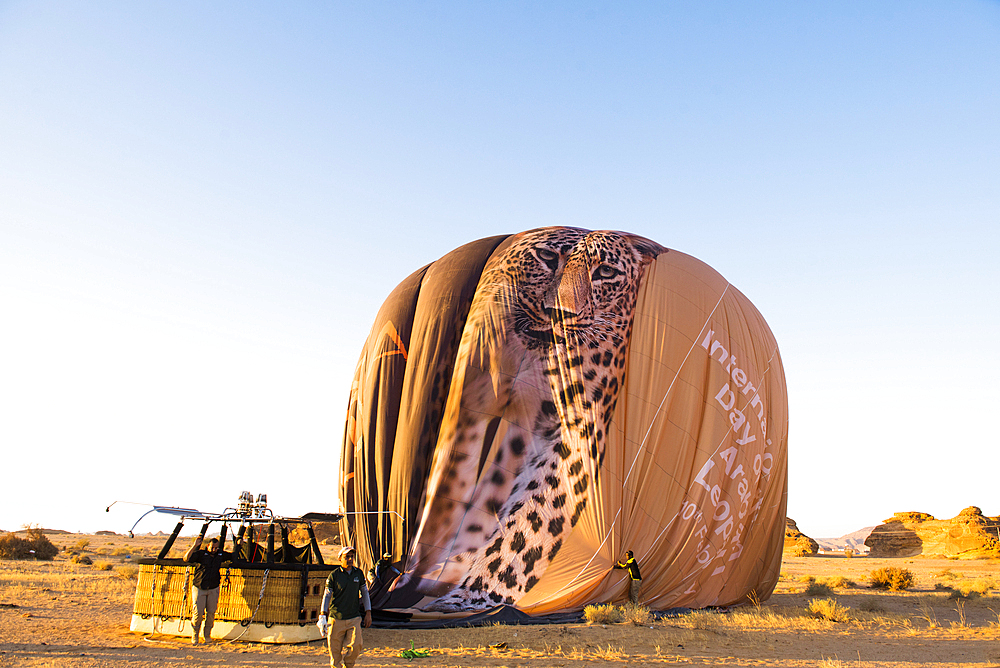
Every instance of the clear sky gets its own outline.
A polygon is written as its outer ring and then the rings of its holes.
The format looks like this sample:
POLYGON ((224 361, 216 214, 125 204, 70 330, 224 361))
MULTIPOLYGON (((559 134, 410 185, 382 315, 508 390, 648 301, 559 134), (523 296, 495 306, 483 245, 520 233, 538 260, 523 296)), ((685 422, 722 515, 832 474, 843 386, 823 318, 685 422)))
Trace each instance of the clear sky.
MULTIPOLYGON (((337 461, 352 373, 375 312, 393 287, 409 273, 469 240, 547 225, 629 230, 706 261, 755 302, 778 339, 787 375, 790 416, 789 516, 813 537, 835 537, 909 510, 950 518, 970 504, 998 516, 1000 368, 1000 2, 393 2, 240 3, 0 2, 0 529, 29 523, 74 531, 127 530, 144 509, 107 504, 119 500, 222 510, 244 489, 265 493, 279 515, 335 509, 337 461)), ((146 519, 138 530, 170 528, 174 521, 146 519)))

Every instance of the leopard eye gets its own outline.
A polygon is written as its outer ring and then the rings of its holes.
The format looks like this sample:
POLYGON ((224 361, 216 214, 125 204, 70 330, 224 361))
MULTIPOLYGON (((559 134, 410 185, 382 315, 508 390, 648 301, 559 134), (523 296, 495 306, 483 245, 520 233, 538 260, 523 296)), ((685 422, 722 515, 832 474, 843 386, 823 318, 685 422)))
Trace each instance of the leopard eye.
POLYGON ((593 273, 593 278, 596 280, 605 280, 614 278, 621 274, 622 272, 616 268, 606 264, 602 264, 597 267, 593 273))
POLYGON ((535 252, 539 260, 545 264, 554 271, 558 267, 559 254, 556 252, 546 248, 538 247, 535 252))

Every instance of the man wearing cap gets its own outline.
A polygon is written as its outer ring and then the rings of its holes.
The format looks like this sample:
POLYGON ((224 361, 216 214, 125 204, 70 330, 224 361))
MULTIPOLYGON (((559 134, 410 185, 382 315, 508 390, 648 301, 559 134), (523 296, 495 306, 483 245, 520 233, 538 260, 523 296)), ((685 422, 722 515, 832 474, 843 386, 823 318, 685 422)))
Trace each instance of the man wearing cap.
POLYGON ((188 563, 196 563, 191 594, 193 607, 191 644, 198 644, 203 619, 204 621, 204 641, 209 644, 219 597, 219 586, 221 581, 220 568, 223 562, 230 561, 235 557, 233 553, 222 551, 219 539, 214 537, 209 541, 207 550, 201 549, 202 538, 199 534, 182 559, 188 563))
POLYGON ((379 602, 380 598, 387 588, 401 573, 395 566, 392 561, 392 554, 386 551, 368 572, 368 582, 370 598, 375 602, 379 602))
POLYGON ((340 566, 334 568, 328 577, 317 626, 328 639, 331 668, 352 668, 362 649, 362 640, 361 626, 369 627, 371 623, 371 606, 368 591, 362 571, 354 566, 355 550, 350 547, 344 547, 339 551, 340 566))
POLYGON ((386 551, 382 556, 369 571, 369 580, 372 585, 376 581, 380 581, 388 568, 392 567, 392 554, 386 551))
POLYGON ((624 562, 620 561, 616 562, 615 569, 626 569, 629 571, 630 581, 629 596, 630 600, 633 605, 639 605, 639 597, 642 581, 638 565, 631 550, 625 552, 626 559, 624 562))

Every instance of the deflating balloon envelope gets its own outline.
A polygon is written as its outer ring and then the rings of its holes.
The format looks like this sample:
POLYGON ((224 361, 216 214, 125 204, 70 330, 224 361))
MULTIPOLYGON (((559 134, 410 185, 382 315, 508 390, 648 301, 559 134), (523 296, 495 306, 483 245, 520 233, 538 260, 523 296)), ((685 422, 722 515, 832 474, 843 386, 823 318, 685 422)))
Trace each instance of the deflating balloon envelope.
POLYGON ((544 228, 468 243, 412 274, 384 301, 362 352, 352 387, 342 454, 342 495, 361 563, 372 563, 384 552, 392 553, 403 575, 373 588, 374 605, 432 617, 511 605, 533 615, 578 610, 588 604, 624 601, 629 589, 628 571, 612 568, 631 549, 642 572, 641 603, 653 609, 726 605, 769 596, 778 580, 785 519, 787 476, 787 401, 784 375, 775 339, 755 306, 716 271, 692 257, 629 233, 568 228, 544 228))

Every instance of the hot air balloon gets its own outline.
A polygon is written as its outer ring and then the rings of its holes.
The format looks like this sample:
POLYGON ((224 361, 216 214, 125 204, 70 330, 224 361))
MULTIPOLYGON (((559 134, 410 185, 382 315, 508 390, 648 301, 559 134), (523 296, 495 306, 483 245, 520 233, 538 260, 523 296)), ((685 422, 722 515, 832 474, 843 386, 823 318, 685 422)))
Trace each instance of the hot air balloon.
POLYGON ((784 374, 776 341, 757 308, 717 272, 693 257, 630 233, 551 227, 474 241, 417 270, 397 287, 382 305, 360 356, 350 396, 341 460, 341 499, 362 564, 390 553, 400 576, 373 585, 373 605, 419 618, 438 618, 507 606, 531 615, 578 611, 588 604, 624 601, 629 588, 628 572, 612 568, 628 549, 642 567, 641 603, 655 610, 726 605, 769 598, 779 576, 787 495, 787 401, 784 374))

